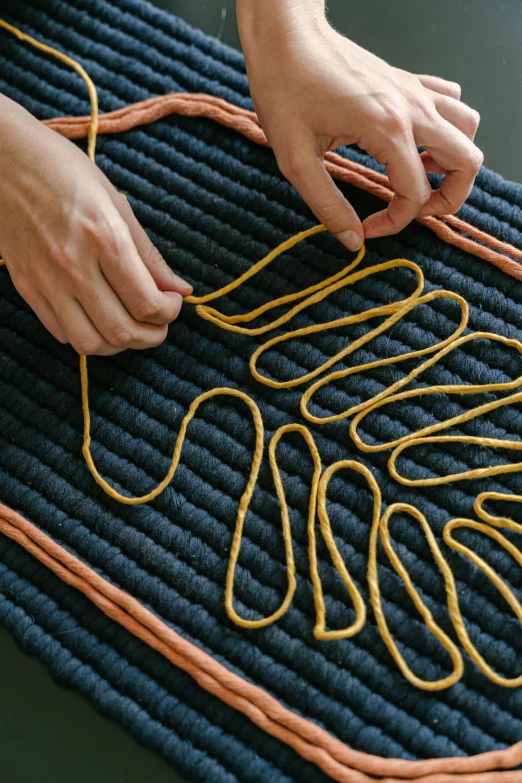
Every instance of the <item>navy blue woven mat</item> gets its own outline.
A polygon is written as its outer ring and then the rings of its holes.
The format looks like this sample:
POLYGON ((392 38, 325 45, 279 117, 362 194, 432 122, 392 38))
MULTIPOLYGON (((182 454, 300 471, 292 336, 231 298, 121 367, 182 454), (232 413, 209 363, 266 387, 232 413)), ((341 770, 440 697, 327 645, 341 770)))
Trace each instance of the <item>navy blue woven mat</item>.
MULTIPOLYGON (((97 488, 81 456, 82 423, 77 355, 53 340, 15 291, 4 268, 0 272, 0 498, 166 620, 177 632, 354 748, 384 756, 411 758, 472 754, 512 744, 522 738, 522 693, 491 684, 466 657, 464 679, 448 691, 429 695, 406 683, 382 642, 371 614, 363 631, 350 641, 323 642, 313 639, 313 604, 307 552, 306 521, 311 463, 301 440, 289 438, 280 447, 280 462, 292 518, 298 582, 294 603, 283 619, 264 630, 243 630, 230 623, 224 609, 224 582, 237 505, 244 488, 255 438, 245 407, 229 399, 208 401, 191 425, 175 481, 151 506, 122 507, 97 488)), ((93 703, 171 761, 184 775, 206 782, 328 780, 324 774, 204 690, 63 583, 12 541, 0 536, 0 620, 23 647, 43 660, 57 680, 87 695, 93 703)), ((272 153, 209 121, 173 116, 149 126, 99 139, 97 162, 118 189, 126 193, 138 217, 168 262, 203 294, 229 282, 284 239, 316 222, 296 193, 279 174, 272 153)), ((90 361, 94 456, 103 475, 122 490, 145 494, 165 475, 182 417, 197 394, 216 386, 234 386, 248 392, 260 405, 268 435, 285 422, 299 421, 299 390, 277 391, 256 384, 247 367, 256 339, 221 331, 186 306, 161 348, 90 361)), ((244 107, 251 107, 242 56, 139 0, 22 0, 16 4, 0 0, 1 15, 28 33, 78 58, 97 84, 102 112, 173 90, 210 92, 244 107)), ((428 291, 445 286, 465 296, 471 307, 470 327, 522 338, 522 285, 486 263, 444 243, 415 223, 397 237, 369 241, 366 264, 404 256, 422 266, 428 291)), ((287 589, 279 509, 268 466, 264 466, 247 521, 235 592, 238 609, 252 617, 274 612, 287 589)), ((69 68, 0 31, 0 89, 40 118, 89 114, 85 85, 69 68)), ((472 500, 484 488, 522 492, 520 475, 419 490, 396 485, 386 471, 387 453, 362 458, 348 438, 347 422, 312 428, 325 465, 342 458, 357 458, 372 467, 387 503, 402 499, 424 510, 438 538, 449 517, 472 515, 472 500)), ((459 555, 444 550, 455 574, 464 616, 474 642, 498 671, 509 677, 522 672, 522 629, 488 580, 459 555)), ((320 280, 345 265, 348 253, 330 236, 319 235, 298 246, 226 300, 226 312, 239 312, 320 280)), ((418 675, 435 680, 449 670, 448 658, 422 624, 401 583, 380 552, 380 576, 386 616, 406 658, 418 675)), ((365 598, 371 503, 365 483, 346 471, 332 482, 329 493, 331 516, 339 548, 365 598)), ((522 248, 522 188, 484 169, 460 216, 488 232, 522 248)), ((521 375, 519 358, 501 345, 473 343, 451 353, 423 380, 428 383, 507 381, 521 375)), ((353 358, 359 363, 433 343, 454 331, 458 312, 449 302, 419 308, 353 358)), ((443 584, 421 532, 399 516, 391 525, 395 546, 437 622, 451 634, 443 584)), ((411 272, 393 270, 334 295, 292 323, 292 327, 329 319, 401 298, 414 289, 411 272)), ((388 440, 477 404, 471 398, 421 398, 365 420, 366 438, 388 440)), ((361 326, 284 345, 262 358, 263 372, 284 379, 314 368, 367 327, 361 326)), ((509 453, 446 448, 415 450, 405 463, 410 476, 420 477, 510 460, 509 453)), ((351 378, 316 397, 320 410, 336 412, 373 395, 408 369, 402 365, 351 378)), ((330 627, 340 627, 352 618, 346 593, 322 547, 319 553, 330 627)), ((468 424, 464 432, 517 439, 522 428, 521 407, 512 405, 468 424)), ((466 530, 460 534, 516 590, 522 583, 517 564, 488 538, 466 530)), ((362 216, 382 206, 375 198, 347 186, 344 190, 362 216)), ((350 148, 344 154, 369 164, 362 152, 350 148)))

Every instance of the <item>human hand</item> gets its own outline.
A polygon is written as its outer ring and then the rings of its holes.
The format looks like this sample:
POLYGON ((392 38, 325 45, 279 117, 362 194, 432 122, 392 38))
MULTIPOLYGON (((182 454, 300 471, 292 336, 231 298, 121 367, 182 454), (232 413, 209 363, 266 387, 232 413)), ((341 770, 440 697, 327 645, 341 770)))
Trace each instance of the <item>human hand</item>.
POLYGON ((262 126, 274 151, 280 170, 295 187, 319 220, 351 250, 358 250, 364 239, 397 233, 417 216, 450 214, 458 211, 470 193, 476 175, 483 161, 483 154, 473 142, 480 119, 478 113, 460 101, 460 89, 458 85, 433 76, 417 75, 393 67, 335 31, 326 21, 323 0, 237 0, 238 23, 253 101, 262 126), (336 186, 326 170, 323 159, 325 152, 339 146, 356 143, 385 166, 395 196, 386 209, 373 214, 361 222, 354 209, 336 186), (439 190, 433 190, 425 173, 444 174, 439 190), (422 146, 426 151, 419 156, 417 146, 422 146))
POLYGON ((57 340, 71 344, 79 354, 113 355, 127 348, 141 349, 159 345, 166 337, 168 326, 179 314, 183 297, 191 293, 192 287, 172 272, 135 217, 127 201, 80 149, 45 126, 14 102, 0 95, 0 170, 2 174, 0 193, 0 252, 18 291, 57 340))

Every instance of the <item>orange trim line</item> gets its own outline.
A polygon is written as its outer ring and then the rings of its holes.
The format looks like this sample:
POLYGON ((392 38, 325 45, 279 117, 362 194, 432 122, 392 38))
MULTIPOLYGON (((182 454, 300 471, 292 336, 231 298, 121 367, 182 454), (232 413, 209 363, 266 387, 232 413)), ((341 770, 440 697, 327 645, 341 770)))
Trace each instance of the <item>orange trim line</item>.
POLYGON ((338 783, 371 783, 375 776, 384 776, 380 783, 403 783, 408 780, 420 783, 521 783, 522 773, 511 769, 522 763, 522 741, 502 751, 494 751, 467 757, 456 757, 418 761, 382 758, 351 749, 319 726, 289 710, 266 691, 227 669, 210 655, 185 639, 136 599, 107 580, 33 524, 16 512, 0 503, 0 532, 18 543, 50 569, 63 581, 81 591, 107 615, 193 677, 200 686, 245 715, 264 731, 290 746, 302 757, 314 763, 338 783))
MULTIPOLYGON (((169 93, 127 106, 99 116, 99 133, 117 133, 154 122, 173 113, 186 116, 210 118, 241 133, 250 140, 264 146, 270 146, 254 112, 236 106, 212 95, 193 93, 169 93)), ((454 215, 419 217, 415 219, 427 227, 445 241, 497 266, 510 276, 522 281, 522 250, 493 236, 486 233, 454 215)), ((325 154, 326 168, 334 178, 345 181, 389 203, 394 194, 387 176, 331 151, 325 154)), ((68 139, 79 139, 87 136, 91 121, 91 116, 54 118, 43 122, 68 139)))

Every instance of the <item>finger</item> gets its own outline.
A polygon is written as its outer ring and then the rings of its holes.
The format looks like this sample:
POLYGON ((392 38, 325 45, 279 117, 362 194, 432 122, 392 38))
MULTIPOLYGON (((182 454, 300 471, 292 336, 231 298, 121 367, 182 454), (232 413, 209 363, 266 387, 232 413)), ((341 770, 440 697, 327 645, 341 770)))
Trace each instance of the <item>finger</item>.
MULTIPOLYGON (((93 282, 93 287, 77 294, 78 301, 97 330, 108 344, 117 349, 143 349, 157 346, 163 342, 167 333, 167 325, 158 325, 136 321, 129 314, 105 279, 100 271, 97 278, 93 282)), ((177 297, 178 314, 182 304, 182 298, 180 294, 172 292, 172 297, 177 297)))
POLYGON ((73 348, 81 355, 99 355, 108 356, 116 354, 124 349, 114 347, 108 344, 93 324, 78 301, 64 292, 52 302, 54 314, 62 331, 73 348))
POLYGON ((33 297, 26 297, 26 300, 41 322, 57 341, 66 345, 69 341, 59 324, 52 307, 48 301, 42 296, 37 294, 33 297))
POLYGON ((321 223, 336 236, 339 241, 352 251, 358 250, 363 242, 364 234, 361 222, 355 210, 339 190, 326 170, 323 159, 318 155, 316 150, 310 145, 306 147, 302 144, 299 153, 295 151, 278 154, 278 165, 283 174, 296 189, 321 223))
POLYGON ((442 117, 457 128, 471 140, 473 140, 478 129, 480 121, 480 116, 478 112, 462 102, 450 97, 432 92, 437 110, 442 117))
POLYGON ((157 286, 162 291, 175 291, 185 297, 192 293, 193 288, 189 283, 173 272, 154 245, 137 219, 127 199, 115 190, 110 194, 114 204, 127 224, 137 250, 143 262, 149 271, 157 286))
POLYGON ((41 322, 56 339, 65 345, 68 341, 55 316, 52 307, 44 296, 39 293, 36 288, 29 284, 23 279, 11 274, 11 281, 20 295, 27 303, 35 313, 41 322))
POLYGON ((427 138, 419 141, 436 163, 448 172, 444 177, 438 190, 434 190, 429 200, 421 210, 420 215, 440 215, 453 214, 459 210, 471 192, 474 180, 484 160, 482 152, 461 132, 448 122, 442 118, 437 128, 431 128, 427 133, 427 138))
POLYGON ((424 87, 437 93, 451 97, 457 100, 459 100, 461 96, 461 86, 457 83, 446 80, 432 75, 418 75, 418 77, 424 87))
POLYGON ((426 173, 446 175, 447 171, 439 166, 427 152, 422 152, 420 156, 426 173))
POLYGON ((388 147, 381 162, 385 164, 388 177, 395 194, 387 208, 368 217, 363 223, 366 238, 396 234, 411 222, 419 213, 424 204, 429 200, 432 190, 414 140, 412 129, 388 141, 388 147))
MULTIPOLYGON (((118 229, 109 222, 107 227, 97 227, 95 239, 99 248, 99 266, 105 278, 131 316, 138 321, 163 325, 173 322, 179 313, 180 305, 180 294, 173 291, 161 292, 141 258, 132 239, 128 226, 117 212, 118 229)), ((91 286, 93 281, 89 280, 91 286)))
POLYGON ((69 342, 65 334, 59 324, 51 305, 43 296, 39 296, 36 302, 31 306, 42 323, 48 330, 60 343, 65 344, 69 342))

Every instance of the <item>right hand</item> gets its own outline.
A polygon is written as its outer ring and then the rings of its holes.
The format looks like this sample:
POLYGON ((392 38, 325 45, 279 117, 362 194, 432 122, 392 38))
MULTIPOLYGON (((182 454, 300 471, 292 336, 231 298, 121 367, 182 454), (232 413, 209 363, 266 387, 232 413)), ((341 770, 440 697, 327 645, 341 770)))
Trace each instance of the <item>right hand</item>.
POLYGON ((478 113, 460 101, 460 87, 437 77, 413 74, 392 66, 338 33, 326 20, 324 0, 237 0, 238 22, 253 102, 263 129, 272 147, 281 170, 321 222, 352 251, 357 250, 365 239, 396 234, 418 216, 453 214, 458 211, 468 196, 484 156, 473 142, 479 121, 478 113), (324 161, 325 152, 354 142, 385 166, 394 195, 387 208, 369 215, 363 222, 327 172, 324 161), (426 173, 443 174, 439 188, 433 191, 426 173), (425 152, 419 156, 417 146, 424 146, 425 152))
POLYGON ((70 343, 79 354, 113 355, 128 348, 141 349, 157 346, 165 340, 168 326, 179 314, 183 298, 192 292, 191 286, 172 272, 139 223, 125 197, 118 193, 98 167, 75 145, 48 128, 18 105, 4 96, 0 96, 0 168, 2 183, 0 190, 0 256, 4 259, 14 285, 54 337, 62 343, 70 343))

